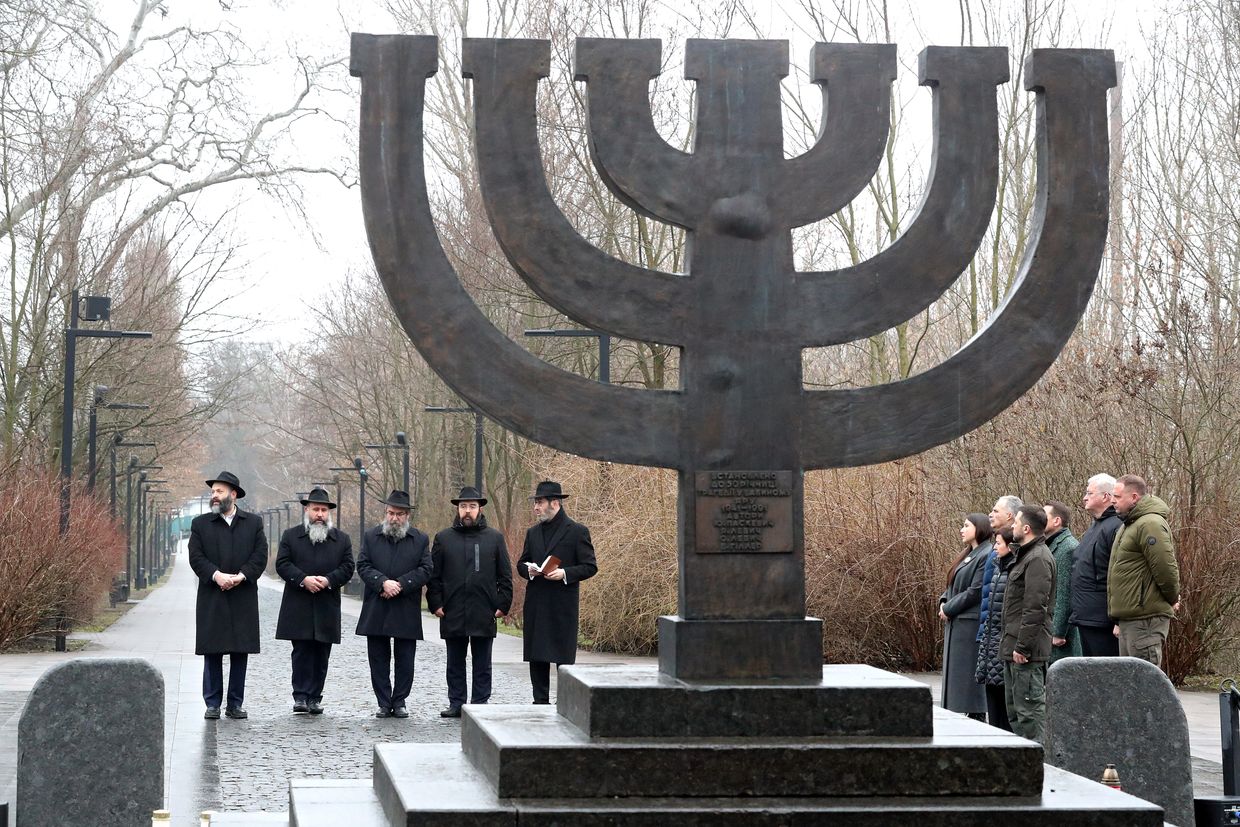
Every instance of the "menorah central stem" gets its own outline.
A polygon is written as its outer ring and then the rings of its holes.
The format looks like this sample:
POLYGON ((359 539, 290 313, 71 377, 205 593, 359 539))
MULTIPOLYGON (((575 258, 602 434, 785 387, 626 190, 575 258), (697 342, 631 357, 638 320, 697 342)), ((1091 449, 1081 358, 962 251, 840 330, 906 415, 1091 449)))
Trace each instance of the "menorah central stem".
POLYGON ((682 441, 688 454, 679 474, 679 616, 660 621, 660 665, 663 672, 682 679, 817 678, 821 673, 821 622, 805 618, 802 463, 797 415, 802 380, 800 348, 778 324, 791 297, 790 254, 786 232, 762 233, 766 218, 762 203, 742 198, 716 205, 713 215, 722 231, 700 230, 693 236, 691 268, 712 274, 700 283, 690 323, 697 337, 683 352, 681 367, 687 407, 682 441))

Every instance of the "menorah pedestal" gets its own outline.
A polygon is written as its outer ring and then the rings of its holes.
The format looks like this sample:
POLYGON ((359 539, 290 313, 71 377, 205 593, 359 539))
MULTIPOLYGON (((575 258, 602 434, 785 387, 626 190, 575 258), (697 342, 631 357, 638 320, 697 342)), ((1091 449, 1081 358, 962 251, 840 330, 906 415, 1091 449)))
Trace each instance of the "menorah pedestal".
POLYGON ((557 708, 520 705, 465 706, 460 744, 377 744, 372 787, 358 782, 295 781, 291 785, 290 824, 302 827, 347 823, 352 827, 376 825, 624 825, 692 827, 722 825, 976 825, 1088 827, 1162 825, 1161 808, 1044 764, 1040 745, 933 706, 928 686, 867 666, 826 666, 818 681, 687 682, 671 678, 652 667, 572 666, 559 669, 557 708))

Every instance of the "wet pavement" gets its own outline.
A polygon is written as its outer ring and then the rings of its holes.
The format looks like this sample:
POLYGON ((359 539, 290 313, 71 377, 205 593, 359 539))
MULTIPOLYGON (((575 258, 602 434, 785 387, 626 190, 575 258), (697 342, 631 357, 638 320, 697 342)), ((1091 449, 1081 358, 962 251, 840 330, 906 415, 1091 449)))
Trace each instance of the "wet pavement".
MULTIPOLYGON (((79 652, 0 655, 0 801, 14 802, 17 722, 27 694, 40 675, 52 665, 74 657, 142 656, 164 675, 166 694, 165 726, 166 800, 175 824, 196 825, 199 812, 209 809, 230 812, 282 812, 288 810, 288 781, 295 778, 370 779, 373 745, 384 741, 459 743, 459 721, 439 718, 438 711, 446 705, 445 652, 434 617, 423 615, 427 639, 419 643, 408 719, 375 719, 363 638, 352 634, 361 600, 345 597, 342 605, 344 638, 333 650, 323 701, 325 713, 315 717, 291 714, 290 643, 273 639, 283 584, 266 578, 259 588, 263 653, 250 657, 245 705, 250 719, 204 721, 201 694, 202 659, 194 654, 194 595, 196 584, 182 546, 168 580, 102 633, 73 636, 89 640, 88 648, 79 652)), ((1220 741, 1217 693, 1180 692, 1189 722, 1197 794, 1221 793, 1220 741)), ((493 703, 529 703, 529 681, 519 638, 500 634, 494 647, 493 703)), ((579 662, 635 662, 644 660, 582 652, 579 662)), ((933 686, 937 697, 939 675, 911 675, 933 686)))

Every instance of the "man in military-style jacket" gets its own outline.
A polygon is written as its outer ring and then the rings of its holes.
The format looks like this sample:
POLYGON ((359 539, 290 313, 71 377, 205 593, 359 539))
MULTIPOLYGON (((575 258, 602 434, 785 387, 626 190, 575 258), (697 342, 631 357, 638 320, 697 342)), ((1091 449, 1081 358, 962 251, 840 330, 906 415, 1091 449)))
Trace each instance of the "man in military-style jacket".
POLYGON ((292 675, 293 713, 322 714, 321 703, 332 645, 341 642, 341 589, 353 576, 354 562, 350 536, 332 524, 330 513, 336 506, 323 488, 315 487, 301 503, 304 508, 303 524, 290 527, 282 534, 277 555, 276 572, 285 584, 276 630, 277 639, 292 641, 292 675))
POLYGON ((579 583, 598 572, 589 528, 568 518, 562 503, 569 495, 562 492, 560 482, 544 481, 538 484, 532 499, 537 524, 527 530, 522 554, 518 562, 518 572, 529 579, 523 610, 523 638, 524 660, 529 662, 534 704, 549 704, 550 664, 571 664, 575 662, 578 631, 579 583), (546 576, 538 570, 552 555, 560 560, 560 566, 546 576))
POLYGON ((355 633, 367 637, 367 651, 372 687, 379 707, 374 716, 381 718, 408 718, 406 703, 413 682, 417 641, 423 638, 421 606, 423 588, 428 582, 432 569, 428 536, 412 525, 410 519, 412 507, 408 492, 394 489, 383 502, 387 508, 383 522, 365 532, 357 567, 359 576, 365 585, 362 609, 355 633))
POLYGON ((235 474, 225 471, 205 483, 211 488, 210 511, 193 518, 188 546, 189 565, 198 578, 196 605, 196 653, 204 656, 203 696, 206 707, 204 718, 219 720, 221 703, 224 699, 223 656, 228 653, 230 662, 226 714, 230 718, 248 718, 243 705, 248 654, 260 652, 258 597, 257 581, 265 569, 268 551, 262 517, 238 508, 235 503, 246 495, 235 474))

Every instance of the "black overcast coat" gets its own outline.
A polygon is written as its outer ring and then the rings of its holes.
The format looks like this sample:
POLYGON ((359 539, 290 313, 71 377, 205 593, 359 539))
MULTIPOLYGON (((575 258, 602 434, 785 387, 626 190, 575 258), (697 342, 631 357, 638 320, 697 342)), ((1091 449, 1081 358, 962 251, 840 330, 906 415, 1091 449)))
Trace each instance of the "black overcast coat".
POLYGON ((268 550, 262 517, 237 508, 231 525, 221 516, 209 513, 198 515, 192 522, 188 549, 190 566, 199 579, 196 603, 196 654, 239 653, 260 653, 260 646, 257 580, 265 569, 268 550), (222 591, 211 579, 218 570, 228 574, 244 573, 245 581, 230 590, 222 591))
POLYGON ((286 530, 281 537, 276 562, 276 572, 285 584, 277 623, 276 638, 284 640, 311 640, 323 643, 339 643, 341 638, 341 589, 352 577, 354 566, 351 539, 348 534, 334 527, 330 529, 326 540, 318 544, 312 543, 305 525, 296 525, 286 530), (303 578, 311 575, 327 577, 331 587, 313 594, 301 585, 303 578))
POLYGON ((545 543, 542 523, 527 529, 522 555, 516 567, 520 575, 529 578, 525 561, 540 564, 551 554, 559 558, 566 574, 566 581, 552 581, 539 576, 528 582, 523 611, 523 660, 528 661, 574 664, 577 646, 580 581, 587 579, 597 572, 595 555, 588 527, 571 520, 562 509, 549 523, 549 535, 545 543))
POLYGON ((439 625, 441 638, 496 637, 495 613, 498 609, 507 615, 513 601, 511 564, 503 533, 486 526, 485 517, 480 515, 478 525, 466 527, 455 521, 453 526, 436 533, 432 550, 433 572, 427 591, 427 607, 433 612, 440 608, 445 610, 439 625))
POLYGON ((365 585, 362 609, 356 630, 357 635, 387 637, 417 640, 423 639, 421 610, 422 590, 431 576, 431 561, 428 536, 411 525, 401 541, 394 541, 383 534, 380 526, 374 526, 365 532, 357 566, 358 573, 365 585), (389 579, 399 581, 402 591, 394 598, 382 598, 382 583, 389 579))
POLYGON ((1108 506, 1099 518, 1092 523, 1082 536, 1073 554, 1070 588, 1070 623, 1080 626, 1088 626, 1110 629, 1115 621, 1108 614, 1107 599, 1107 585, 1109 564, 1115 537, 1123 522, 1118 516, 1113 506, 1108 506))

